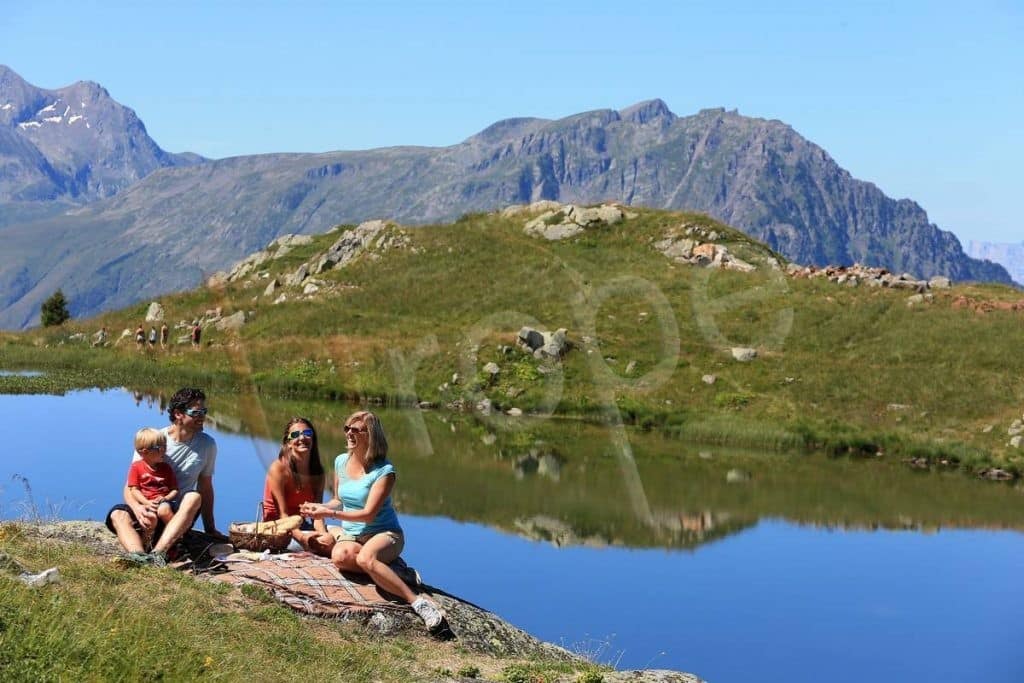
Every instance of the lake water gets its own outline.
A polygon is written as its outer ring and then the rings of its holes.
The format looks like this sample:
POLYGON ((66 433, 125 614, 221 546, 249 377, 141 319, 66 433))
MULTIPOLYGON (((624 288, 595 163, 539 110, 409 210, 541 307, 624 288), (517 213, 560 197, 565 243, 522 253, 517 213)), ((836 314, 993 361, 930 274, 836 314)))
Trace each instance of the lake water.
MULTIPOLYGON (((1024 681, 1024 658, 1019 645, 1024 597, 1024 496, 1020 487, 976 481, 955 472, 915 471, 883 459, 855 460, 806 455, 761 454, 700 447, 652 434, 628 431, 633 457, 625 457, 607 427, 556 421, 483 422, 431 412, 381 410, 399 477, 394 498, 409 539, 405 555, 428 582, 485 607, 539 637, 594 656, 623 668, 670 668, 692 671, 710 681, 1024 681)), ((122 390, 94 390, 58 395, 0 395, 0 427, 7 443, 0 464, 0 517, 49 516, 99 520, 120 494, 137 428, 167 424, 160 398, 122 390)), ((216 518, 220 527, 255 516, 266 466, 277 452, 277 434, 291 414, 308 415, 319 428, 323 458, 329 463, 343 446, 342 421, 353 407, 335 403, 294 403, 211 396, 208 430, 218 441, 216 518)))

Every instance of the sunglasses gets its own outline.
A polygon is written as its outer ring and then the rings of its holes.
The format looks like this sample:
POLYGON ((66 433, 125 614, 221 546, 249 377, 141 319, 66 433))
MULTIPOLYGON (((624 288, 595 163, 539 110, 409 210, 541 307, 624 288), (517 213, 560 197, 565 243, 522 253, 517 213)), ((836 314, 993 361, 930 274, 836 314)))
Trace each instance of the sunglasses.
POLYGON ((205 408, 189 408, 184 410, 185 414, 191 417, 204 416, 207 414, 208 410, 205 408))
POLYGON ((301 436, 312 438, 314 437, 314 431, 308 428, 307 429, 299 430, 292 431, 288 433, 288 438, 293 441, 301 436))
POLYGON ((344 425, 344 433, 365 433, 369 430, 365 427, 359 428, 350 425, 344 425))
POLYGON ((157 452, 161 452, 165 450, 165 447, 158 446, 154 445, 155 446, 144 447, 139 451, 152 453, 157 452))

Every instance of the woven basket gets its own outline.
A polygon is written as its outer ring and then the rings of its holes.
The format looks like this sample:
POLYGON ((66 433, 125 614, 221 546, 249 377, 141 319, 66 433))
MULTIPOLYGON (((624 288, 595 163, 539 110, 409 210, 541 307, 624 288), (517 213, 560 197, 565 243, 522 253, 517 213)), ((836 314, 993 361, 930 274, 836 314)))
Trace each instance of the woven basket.
POLYGON ((236 549, 260 552, 267 550, 274 552, 283 551, 289 544, 292 538, 291 531, 299 526, 290 518, 286 518, 269 522, 262 522, 263 508, 261 503, 258 509, 257 522, 234 522, 229 525, 229 541, 236 549))

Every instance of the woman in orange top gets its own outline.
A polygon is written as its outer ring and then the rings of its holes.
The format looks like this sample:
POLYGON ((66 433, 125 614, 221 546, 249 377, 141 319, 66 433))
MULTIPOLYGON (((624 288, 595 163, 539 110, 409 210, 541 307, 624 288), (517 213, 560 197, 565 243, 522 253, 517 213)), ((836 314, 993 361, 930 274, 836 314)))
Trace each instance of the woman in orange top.
MULTIPOLYGON (((265 521, 272 521, 286 516, 299 514, 301 504, 312 502, 322 502, 325 482, 325 476, 319 454, 317 435, 311 421, 302 417, 294 417, 286 424, 278 457, 270 466, 265 482, 263 501, 263 516, 265 521)), ((335 542, 333 535, 329 534, 322 519, 313 521, 306 519, 300 528, 292 532, 293 538, 305 549, 320 555, 330 556, 335 542)))

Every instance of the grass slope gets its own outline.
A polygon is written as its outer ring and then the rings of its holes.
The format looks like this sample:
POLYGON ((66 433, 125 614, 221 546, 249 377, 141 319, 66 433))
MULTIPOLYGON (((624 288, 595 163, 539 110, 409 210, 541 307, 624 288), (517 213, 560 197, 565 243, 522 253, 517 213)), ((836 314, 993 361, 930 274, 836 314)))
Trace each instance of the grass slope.
POLYGON ((423 634, 381 638, 355 624, 300 617, 256 587, 235 588, 203 581, 169 569, 127 568, 82 546, 27 535, 17 523, 5 523, 0 526, 0 549, 32 573, 57 565, 63 582, 34 590, 23 585, 9 573, 0 570, 0 677, 5 681, 239 680, 282 681, 336 680, 341 681, 435 681, 484 677, 488 680, 528 680, 576 680, 588 675, 600 680, 599 666, 492 658, 465 651, 453 643, 439 642, 423 634))
POLYGON ((617 225, 593 228, 572 239, 552 243, 523 233, 524 216, 473 213, 452 224, 404 231, 407 246, 365 255, 343 268, 317 276, 327 287, 307 301, 298 290, 284 290, 289 300, 275 305, 262 291, 271 278, 282 278, 339 238, 335 231, 262 266, 262 272, 217 290, 202 288, 161 298, 169 321, 190 320, 215 307, 255 314, 238 333, 206 329, 201 354, 180 346, 169 353, 138 353, 129 340, 111 351, 68 340, 71 333, 134 328, 144 317, 146 303, 56 329, 0 336, 1 366, 60 370, 42 378, 0 378, 0 391, 33 391, 84 385, 176 385, 191 382, 232 387, 246 394, 322 398, 381 398, 391 401, 461 402, 470 407, 486 396, 496 408, 559 413, 668 429, 694 441, 783 449, 808 448, 878 452, 958 462, 975 469, 994 465, 1019 474, 1024 458, 1008 442, 1007 427, 1024 411, 1024 328, 1019 311, 996 311, 980 314, 952 305, 958 295, 987 300, 1017 300, 1020 292, 1004 286, 956 286, 922 305, 907 306, 907 290, 840 287, 823 279, 792 279, 762 264, 755 273, 703 269, 672 262, 653 247, 670 230, 694 224, 720 233, 719 242, 742 259, 761 264, 772 254, 766 247, 702 215, 642 210, 617 225), (549 330, 566 327, 575 346, 555 373, 514 346, 515 333, 525 323, 549 330), (730 346, 756 346, 760 357, 746 364, 731 359, 730 346), (493 382, 481 368, 491 360, 502 368, 493 382), (713 385, 701 381, 707 373, 717 376, 713 385))

